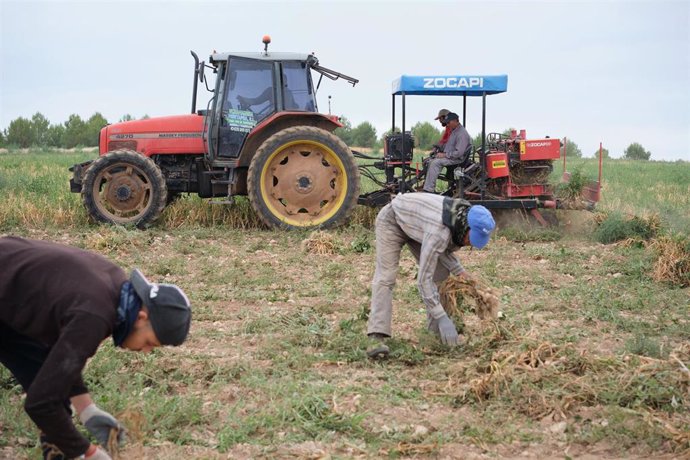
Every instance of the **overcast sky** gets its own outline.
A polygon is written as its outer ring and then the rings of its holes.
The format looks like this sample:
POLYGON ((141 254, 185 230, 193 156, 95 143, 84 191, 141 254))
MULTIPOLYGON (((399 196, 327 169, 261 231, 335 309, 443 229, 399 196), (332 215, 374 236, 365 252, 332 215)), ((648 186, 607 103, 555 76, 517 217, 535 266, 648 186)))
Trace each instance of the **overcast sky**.
MULTIPOLYGON (((690 160, 690 1, 510 1, 442 2, 420 1, 223 2, 29 1, 0 0, 0 129, 6 128, 13 119, 41 112, 53 123, 63 123, 73 112, 86 119, 98 111, 113 123, 125 114, 157 116, 186 113, 190 110, 193 61, 188 50, 195 50, 204 60, 213 51, 261 51, 263 34, 272 36, 271 51, 314 52, 322 65, 361 79, 354 88, 343 81, 322 83, 318 98, 320 112, 328 112, 328 95, 332 95, 332 112, 347 117, 353 125, 370 120, 380 133, 391 126, 391 84, 400 74, 419 75, 508 74, 508 92, 487 98, 487 131, 502 131, 509 127, 527 130, 528 137, 567 137, 577 143, 585 155, 590 157, 602 141, 613 157, 620 157, 631 142, 640 142, 658 160, 690 160)), ((440 107, 462 112, 462 97, 407 97, 406 125, 433 120, 440 107)), ((469 99, 467 127, 473 136, 481 130, 481 99, 469 99)), ((204 106, 209 97, 205 90, 199 92, 199 106, 204 106)))

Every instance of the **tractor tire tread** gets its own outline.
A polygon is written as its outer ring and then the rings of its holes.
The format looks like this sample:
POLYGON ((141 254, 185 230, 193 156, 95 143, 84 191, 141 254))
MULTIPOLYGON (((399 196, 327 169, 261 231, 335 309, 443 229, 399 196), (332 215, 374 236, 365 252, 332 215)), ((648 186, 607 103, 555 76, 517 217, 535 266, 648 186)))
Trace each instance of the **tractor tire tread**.
POLYGON ((136 227, 144 229, 159 218, 167 203, 167 185, 161 170, 150 158, 138 152, 127 149, 118 149, 106 153, 92 162, 85 173, 81 193, 82 200, 90 219, 97 223, 108 223, 118 225, 124 224, 104 214, 100 211, 96 203, 96 198, 93 194, 93 184, 100 170, 116 162, 129 163, 140 168, 152 183, 152 198, 153 202, 143 214, 133 222, 136 227))

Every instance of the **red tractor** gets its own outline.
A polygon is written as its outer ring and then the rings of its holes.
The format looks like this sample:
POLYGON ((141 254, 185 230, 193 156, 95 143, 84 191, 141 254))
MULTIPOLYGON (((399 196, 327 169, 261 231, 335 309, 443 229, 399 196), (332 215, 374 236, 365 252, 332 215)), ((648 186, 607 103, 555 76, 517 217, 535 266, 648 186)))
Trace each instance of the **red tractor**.
POLYGON ((191 114, 121 122, 104 127, 100 133, 98 159, 72 166, 71 191, 81 193, 87 212, 95 221, 144 227, 158 218, 166 205, 180 193, 195 193, 202 197, 225 197, 225 203, 238 195, 248 195, 254 210, 268 226, 285 228, 328 227, 345 222, 358 202, 360 176, 352 152, 333 132, 340 124, 337 117, 318 113, 315 94, 324 76, 330 80, 344 79, 354 86, 358 80, 321 66, 314 54, 274 53, 267 51, 270 38, 265 36, 264 51, 257 53, 213 53, 206 64, 193 52, 195 70, 191 114), (212 95, 206 110, 196 110, 197 84, 204 83, 212 95), (209 89, 204 71, 208 67, 217 75, 214 87, 209 89), (320 77, 314 86, 312 72, 320 77))

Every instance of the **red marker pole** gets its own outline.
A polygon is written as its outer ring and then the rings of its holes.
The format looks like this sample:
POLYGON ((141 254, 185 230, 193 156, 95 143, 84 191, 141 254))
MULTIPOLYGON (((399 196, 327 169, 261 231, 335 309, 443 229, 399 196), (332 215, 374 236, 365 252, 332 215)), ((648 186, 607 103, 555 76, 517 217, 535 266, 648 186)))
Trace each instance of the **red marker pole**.
POLYGON ((601 187, 602 174, 603 158, 603 147, 601 142, 600 141, 599 161, 599 171, 598 182, 601 187))
POLYGON ((564 137, 563 159, 563 172, 564 176, 566 172, 566 163, 567 145, 567 137, 564 137))

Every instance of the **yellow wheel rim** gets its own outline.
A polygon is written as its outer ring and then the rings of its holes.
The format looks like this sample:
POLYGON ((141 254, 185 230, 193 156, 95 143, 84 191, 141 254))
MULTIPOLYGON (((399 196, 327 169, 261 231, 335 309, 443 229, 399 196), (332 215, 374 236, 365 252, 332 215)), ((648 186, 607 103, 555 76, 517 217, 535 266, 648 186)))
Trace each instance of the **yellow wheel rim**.
POLYGON ((261 171, 260 188, 263 200, 270 212, 284 223, 292 226, 303 227, 320 225, 332 218, 340 209, 344 202, 348 191, 346 172, 343 163, 333 150, 319 142, 300 140, 285 144, 270 155, 261 171))

